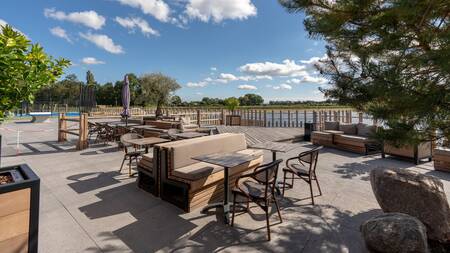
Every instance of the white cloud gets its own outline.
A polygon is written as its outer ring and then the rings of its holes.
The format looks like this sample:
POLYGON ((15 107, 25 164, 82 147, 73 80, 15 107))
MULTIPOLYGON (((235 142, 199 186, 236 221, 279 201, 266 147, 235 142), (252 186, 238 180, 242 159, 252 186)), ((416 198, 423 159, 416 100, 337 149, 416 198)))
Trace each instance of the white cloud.
POLYGON ((325 84, 329 81, 327 79, 319 76, 312 76, 308 74, 308 75, 303 76, 302 79, 294 78, 286 81, 286 83, 291 84, 309 83, 318 84, 325 84))
POLYGON ((214 72, 218 70, 217 69, 216 67, 211 67, 210 70, 214 72))
POLYGON ((47 8, 43 10, 46 17, 56 19, 56 20, 67 21, 80 24, 97 30, 102 28, 106 21, 104 17, 100 15, 96 12, 91 10, 89 11, 66 13, 62 11, 57 11, 53 8, 47 8))
POLYGON ((252 85, 240 85, 239 84, 238 89, 245 90, 257 90, 257 87, 252 85))
POLYGON ((187 87, 192 88, 201 88, 207 86, 208 83, 204 81, 200 81, 202 82, 188 82, 186 85, 187 87))
POLYGON ((107 35, 99 34, 93 34, 89 32, 87 34, 81 33, 80 34, 81 37, 93 43, 98 47, 103 49, 111 53, 115 54, 119 54, 124 53, 123 49, 120 45, 116 45, 111 38, 110 39, 107 35))
POLYGON ((170 17, 170 8, 164 1, 160 0, 118 0, 121 4, 130 6, 135 8, 139 8, 144 13, 150 15, 154 17, 158 20, 162 22, 167 22, 171 20, 170 17))
POLYGON ((62 38, 71 43, 73 42, 71 40, 64 29, 58 26, 55 27, 50 29, 51 34, 52 34, 57 37, 62 38))
POLYGON ((302 76, 306 74, 306 66, 297 64, 292 60, 287 59, 280 63, 267 62, 259 63, 252 63, 246 64, 238 68, 240 71, 251 75, 255 75, 262 76, 260 75, 273 76, 290 76, 294 77, 298 76, 302 76))
POLYGON ((81 61, 83 64, 90 65, 105 64, 105 62, 103 61, 97 60, 96 58, 92 57, 84 57, 81 61))
POLYGON ((275 90, 291 90, 292 88, 292 86, 284 83, 282 84, 281 84, 277 86, 270 86, 275 90))
POLYGON ((256 8, 250 0, 190 0, 186 7, 185 13, 192 19, 198 19, 204 22, 207 22, 212 19, 214 23, 219 23, 225 19, 229 19, 236 20, 234 19, 242 20, 246 19, 252 16, 256 16, 257 12, 256 8))
POLYGON ((130 18, 125 18, 117 17, 116 16, 115 21, 123 27, 128 29, 132 31, 134 31, 135 28, 139 28, 143 35, 147 36, 152 35, 159 36, 159 32, 150 27, 150 26, 147 21, 143 19, 138 17, 130 18))
POLYGON ((216 81, 224 83, 226 83, 230 81, 235 81, 239 79, 235 76, 235 75, 227 73, 222 73, 220 74, 218 79, 216 79, 216 81))

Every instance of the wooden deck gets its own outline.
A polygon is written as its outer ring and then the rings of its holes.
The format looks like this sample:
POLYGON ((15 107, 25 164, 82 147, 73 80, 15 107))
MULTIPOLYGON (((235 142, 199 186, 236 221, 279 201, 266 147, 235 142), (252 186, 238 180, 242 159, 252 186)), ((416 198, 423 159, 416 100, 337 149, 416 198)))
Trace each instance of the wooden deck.
POLYGON ((270 141, 289 141, 302 140, 304 135, 304 128, 270 128, 260 127, 238 126, 225 126, 221 125, 216 127, 219 133, 244 133, 246 137, 247 141, 249 145, 270 141))

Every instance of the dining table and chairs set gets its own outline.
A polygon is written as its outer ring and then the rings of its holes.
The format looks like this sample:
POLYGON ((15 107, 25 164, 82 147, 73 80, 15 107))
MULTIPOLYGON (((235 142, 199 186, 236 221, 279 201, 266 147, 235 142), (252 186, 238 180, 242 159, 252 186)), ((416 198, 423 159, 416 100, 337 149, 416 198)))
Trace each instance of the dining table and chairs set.
MULTIPOLYGON (((314 206, 313 184, 317 186, 320 196, 322 192, 317 177, 316 170, 321 146, 307 145, 301 145, 293 143, 268 141, 254 144, 247 146, 253 150, 266 150, 271 152, 272 158, 270 162, 256 166, 252 171, 240 174, 237 178, 229 175, 236 175, 232 168, 238 168, 250 163, 263 156, 261 152, 249 153, 236 152, 216 153, 208 153, 201 155, 192 155, 190 159, 216 167, 223 168, 223 197, 221 202, 209 204, 202 209, 202 214, 212 209, 223 209, 223 223, 233 226, 237 209, 249 211, 249 202, 254 203, 265 212, 268 238, 270 240, 270 230, 269 217, 272 204, 274 204, 281 224, 282 218, 278 198, 284 198, 286 189, 293 189, 294 181, 300 179, 309 185, 311 200, 314 206), (277 158, 277 154, 290 152, 296 150, 298 155, 284 160, 277 158), (281 173, 279 173, 279 167, 284 163, 281 173), (278 177, 278 173, 283 175, 282 181, 278 177), (240 203, 237 198, 246 200, 240 203), (230 178, 234 178, 235 182, 230 182, 230 178)), ((97 122, 89 123, 89 136, 96 136, 95 143, 100 142, 118 141, 120 148, 125 152, 119 171, 121 172, 126 161, 128 161, 128 173, 130 177, 134 175, 131 170, 133 161, 138 165, 139 160, 144 156, 154 159, 149 151, 151 147, 169 142, 200 138, 213 134, 211 128, 203 128, 198 131, 182 132, 178 129, 170 129, 158 137, 144 137, 144 131, 155 129, 155 126, 117 121, 97 122)), ((217 141, 217 145, 223 144, 217 141)))
POLYGON ((269 220, 271 204, 274 203, 281 224, 283 222, 277 197, 285 198, 285 189, 294 187, 294 179, 301 179, 309 184, 311 200, 314 206, 313 181, 317 185, 320 197, 322 194, 316 173, 319 152, 323 148, 320 146, 302 146, 297 144, 281 142, 264 142, 251 145, 249 148, 267 150, 272 152, 272 161, 257 167, 250 173, 246 173, 238 177, 232 189, 229 189, 229 179, 230 169, 249 162, 255 159, 255 155, 247 155, 236 152, 232 153, 217 153, 193 157, 192 159, 211 164, 222 166, 224 171, 224 183, 223 181, 224 192, 223 201, 210 204, 203 208, 201 212, 206 212, 213 208, 221 208, 223 211, 223 219, 224 223, 234 225, 234 221, 236 209, 242 209, 249 212, 249 202, 253 202, 264 211, 266 218, 268 241, 271 237, 269 220), (293 150, 297 150, 300 152, 297 156, 286 159, 285 166, 282 170, 283 174, 283 182, 277 179, 279 167, 283 163, 283 159, 277 159, 277 152, 285 153, 293 150), (242 207, 237 200, 238 196, 243 197, 245 200, 246 207, 242 207), (286 183, 286 179, 292 179, 291 183, 286 183), (230 192, 233 200, 230 202, 230 192), (230 212, 232 215, 230 223, 230 212))

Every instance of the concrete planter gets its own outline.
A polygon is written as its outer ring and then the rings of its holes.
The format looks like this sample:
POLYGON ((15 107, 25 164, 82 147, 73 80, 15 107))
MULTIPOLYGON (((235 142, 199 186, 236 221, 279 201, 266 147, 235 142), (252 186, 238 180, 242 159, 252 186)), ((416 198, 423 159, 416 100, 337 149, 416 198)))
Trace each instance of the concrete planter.
POLYGON ((20 253, 24 252, 33 253, 38 253, 38 236, 40 180, 34 172, 26 165, 20 165, 0 168, 0 251, 4 253, 20 253))

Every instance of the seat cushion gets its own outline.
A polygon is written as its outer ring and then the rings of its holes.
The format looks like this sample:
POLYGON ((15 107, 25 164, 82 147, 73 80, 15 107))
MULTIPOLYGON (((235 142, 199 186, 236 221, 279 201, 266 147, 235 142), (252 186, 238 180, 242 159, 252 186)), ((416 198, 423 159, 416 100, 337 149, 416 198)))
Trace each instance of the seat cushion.
POLYGON ((345 133, 343 134, 352 135, 356 135, 356 125, 354 124, 339 124, 339 131, 343 131, 345 133))
MULTIPOLYGON (((242 192, 254 198, 264 198, 265 196, 265 185, 257 182, 256 181, 249 178, 250 179, 243 179, 238 182, 238 187, 233 187, 233 192, 242 192)), ((268 192, 269 195, 271 193, 271 189, 269 187, 268 192)))
POLYGON ((196 162, 198 163, 190 164, 190 165, 179 168, 176 169, 172 171, 172 175, 181 178, 192 181, 207 177, 212 174, 219 171, 223 170, 223 167, 207 163, 201 162, 196 162))
POLYGON ((339 122, 337 121, 326 121, 324 124, 325 130, 339 130, 339 122))
POLYGON ((376 130, 376 126, 370 126, 366 124, 361 124, 363 123, 356 125, 357 131, 357 135, 359 136, 368 137, 374 134, 376 130))
POLYGON ((309 175, 309 165, 304 165, 297 163, 292 163, 289 168, 284 168, 283 171, 291 171, 300 176, 307 175, 309 175))
POLYGON ((191 158, 196 156, 217 153, 226 153, 233 152, 246 149, 246 140, 244 134, 232 134, 230 135, 217 135, 195 138, 189 141, 183 142, 178 145, 173 145, 170 150, 171 154, 172 162, 173 169, 184 167, 199 162, 191 158))
POLYGON ((434 149, 434 154, 437 155, 445 156, 449 156, 450 159, 450 148, 442 147, 438 147, 434 149))
POLYGON ((345 135, 336 135, 334 140, 337 145, 341 144, 355 146, 361 147, 365 147, 365 144, 369 143, 370 141, 368 137, 359 136, 355 135, 349 135, 343 134, 345 135))

